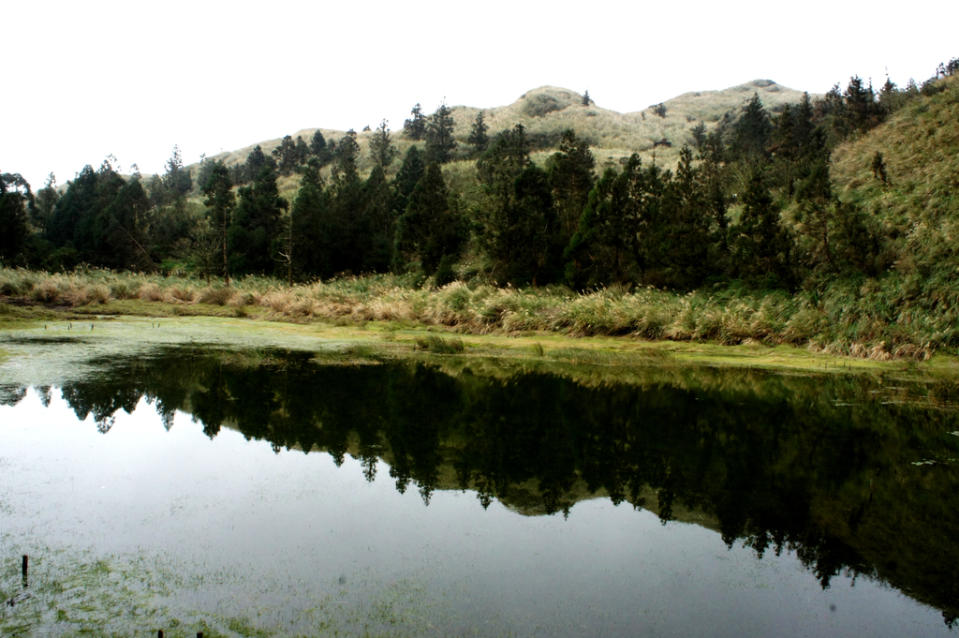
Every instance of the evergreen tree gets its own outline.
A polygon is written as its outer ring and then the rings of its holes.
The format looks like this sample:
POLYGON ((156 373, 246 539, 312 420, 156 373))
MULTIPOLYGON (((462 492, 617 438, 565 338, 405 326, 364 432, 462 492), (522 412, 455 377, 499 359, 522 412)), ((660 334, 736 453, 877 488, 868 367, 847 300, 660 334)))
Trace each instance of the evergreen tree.
POLYGON ((750 175, 748 186, 743 198, 743 211, 739 223, 732 229, 733 239, 732 265, 735 275, 754 285, 769 287, 791 287, 793 282, 792 263, 792 240, 780 222, 778 209, 774 203, 767 186, 761 169, 755 168, 750 175))
POLYGON ((663 276, 664 284, 672 288, 691 289, 700 285, 710 271, 710 215, 708 194, 704 191, 698 170, 694 168, 691 149, 684 146, 680 153, 680 157, 675 178, 667 183, 664 211, 665 233, 663 250, 666 266, 663 276))
POLYGON ((393 195, 392 206, 395 217, 405 213, 409 198, 413 190, 425 173, 426 165, 423 154, 417 146, 411 146, 404 157, 403 163, 394 180, 392 186, 393 195))
POLYGON ((278 171, 280 175, 291 175, 296 169, 299 163, 298 153, 296 145, 291 135, 286 135, 282 139, 280 144, 271 152, 274 159, 278 171))
POLYGON ((305 166, 310 156, 310 151, 309 147, 302 136, 297 136, 295 145, 296 149, 296 167, 305 166))
POLYGON ((164 188, 167 193, 167 203, 173 202, 178 206, 182 206, 185 198, 192 188, 193 185, 190 171, 183 166, 181 154, 179 147, 175 145, 171 156, 166 164, 166 171, 163 177, 163 184, 164 188))
POLYGON ((768 148, 772 131, 772 126, 770 119, 757 94, 752 97, 743 108, 741 114, 734 124, 730 146, 730 150, 735 158, 751 163, 763 162, 768 156, 768 148))
POLYGON ((454 258, 458 253, 466 235, 465 223, 455 208, 451 206, 450 197, 439 165, 431 162, 410 196, 408 206, 397 222, 396 243, 396 253, 402 267, 417 264, 427 276, 436 272, 444 258, 454 258))
POLYGON ((35 200, 35 206, 31 209, 32 215, 32 222, 37 231, 42 235, 45 235, 51 222, 56 204, 59 199, 60 195, 56 187, 56 176, 51 171, 43 188, 37 192, 35 200))
POLYGON ((240 188, 234 216, 228 235, 231 271, 244 274, 270 274, 275 273, 277 258, 282 247, 284 238, 282 212, 288 204, 278 195, 276 171, 271 163, 264 163, 255 179, 251 185, 240 188))
POLYGON ((578 289, 588 288, 633 280, 639 275, 636 262, 638 220, 636 202, 630 198, 628 185, 637 181, 641 170, 641 164, 638 156, 634 154, 627 161, 621 174, 617 174, 614 169, 608 168, 590 192, 577 229, 564 253, 566 263, 565 278, 568 284, 578 289))
POLYGON ((311 156, 317 159, 322 167, 325 165, 331 160, 329 148, 327 148, 327 142, 321 131, 317 129, 312 137, 309 146, 311 156))
POLYGON ((333 166, 329 214, 325 216, 322 232, 329 240, 329 265, 332 269, 331 274, 346 272, 358 273, 362 271, 364 266, 364 256, 362 245, 366 240, 362 226, 365 218, 365 197, 363 185, 358 175, 357 162, 359 147, 356 141, 356 133, 351 129, 341 139, 336 146, 336 157, 333 166))
POLYGON ((27 214, 28 207, 32 205, 33 199, 29 184, 18 174, 2 173, 0 177, 0 264, 10 265, 23 255, 28 235, 27 214))
POLYGON ((529 144, 522 125, 517 125, 512 129, 496 136, 486 153, 477 162, 478 173, 486 196, 486 203, 480 225, 480 239, 489 258, 493 274, 499 281, 520 284, 532 282, 546 283, 552 275, 550 259, 550 239, 557 230, 550 192, 549 180, 545 172, 531 164, 529 157, 529 144))
POLYGON ((304 278, 311 276, 329 276, 335 271, 330 261, 331 248, 330 244, 331 238, 325 232, 329 225, 327 221, 330 211, 330 198, 320 174, 320 161, 313 157, 306 165, 292 208, 291 219, 293 226, 293 255, 294 271, 297 277, 304 278))
POLYGON ((454 122, 450 108, 444 103, 430 116, 425 135, 427 162, 444 163, 452 160, 452 154, 457 144, 453 136, 454 122))
POLYGON ((123 184, 109 203, 100 213, 101 236, 98 242, 99 264, 115 269, 146 270, 152 269, 154 265, 147 247, 145 228, 147 214, 151 207, 150 200, 136 176, 123 184))
POLYGON ((392 262, 394 235, 394 220, 391 189, 386 179, 383 167, 376 165, 363 186, 364 192, 364 203, 360 237, 363 257, 361 267, 363 271, 383 272, 388 270, 392 262))
POLYGON ((90 165, 86 165, 68 185, 66 190, 55 206, 53 216, 48 227, 48 238, 58 250, 51 257, 51 267, 72 267, 81 260, 80 251, 84 244, 84 235, 82 228, 88 225, 87 220, 96 204, 98 179, 97 174, 90 165))
POLYGON ((560 250, 564 250, 577 229, 590 191, 593 186, 593 170, 596 162, 585 140, 577 139, 571 128, 563 132, 558 151, 548 160, 547 167, 553 202, 556 212, 558 225, 556 237, 560 250))
POLYGON ((421 106, 418 102, 411 110, 411 118, 404 121, 404 125, 403 130, 407 137, 415 141, 420 141, 424 139, 426 134, 426 127, 427 121, 425 116, 422 112, 421 106))
POLYGON ((477 172, 484 191, 486 200, 480 220, 480 240, 490 260, 494 276, 501 282, 508 281, 508 268, 513 256, 519 249, 517 243, 522 240, 513 233, 512 227, 515 223, 516 207, 515 183, 524 170, 530 165, 528 141, 525 134, 525 128, 518 123, 514 128, 496 135, 486 153, 477 161, 477 172))
POLYGON ((272 158, 264 154, 260 146, 256 145, 254 149, 248 155, 241 172, 241 179, 236 183, 248 183, 254 181, 261 173, 263 166, 269 166, 274 172, 276 169, 276 163, 272 158))
POLYGON ((211 264, 217 261, 213 256, 218 253, 220 257, 220 271, 225 283, 229 286, 230 276, 229 261, 228 230, 232 222, 232 215, 235 203, 235 198, 232 188, 233 184, 231 179, 229 170, 220 160, 212 162, 207 178, 202 186, 202 191, 206 198, 204 203, 208 210, 208 215, 212 229, 212 235, 207 254, 210 258, 204 260, 211 264))
POLYGON ((335 149, 333 172, 334 182, 351 183, 358 180, 358 168, 357 164, 359 155, 359 146, 357 140, 357 136, 354 130, 350 129, 340 140, 335 149))
POLYGON ((474 152, 481 153, 487 149, 489 143, 488 128, 484 119, 484 113, 481 109, 477 114, 475 119, 467 142, 473 146, 474 152))
POLYGON ((380 167, 383 171, 387 170, 397 153, 396 149, 392 142, 389 127, 386 120, 382 120, 380 124, 373 133, 370 139, 369 147, 371 156, 375 165, 380 167))
POLYGON ((882 118, 882 111, 877 101, 871 83, 867 87, 858 76, 851 77, 843 96, 845 108, 844 113, 844 133, 867 130, 879 124, 882 118))

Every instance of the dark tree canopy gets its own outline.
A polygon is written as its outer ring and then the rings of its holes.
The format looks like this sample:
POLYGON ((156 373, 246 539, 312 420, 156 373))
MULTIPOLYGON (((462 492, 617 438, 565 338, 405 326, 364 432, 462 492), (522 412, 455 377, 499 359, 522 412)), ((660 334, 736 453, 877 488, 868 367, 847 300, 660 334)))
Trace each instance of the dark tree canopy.
POLYGON ((397 153, 396 149, 392 142, 389 126, 387 121, 383 120, 374 131, 370 139, 369 147, 371 156, 375 165, 385 171, 391 164, 397 153))
POLYGON ((404 125, 403 130, 407 137, 415 141, 421 141, 425 139, 427 122, 427 118, 422 112, 421 104, 417 103, 411 110, 411 118, 404 121, 404 125))
POLYGON ((453 136, 454 122, 451 111, 448 106, 444 103, 430 116, 425 133, 426 151, 426 158, 428 162, 443 163, 450 161, 457 144, 453 136))
POLYGON ((473 146, 475 152, 484 152, 488 146, 489 140, 488 131, 488 127, 485 122, 484 113, 481 109, 477 114, 475 119, 472 125, 470 134, 467 141, 473 146))

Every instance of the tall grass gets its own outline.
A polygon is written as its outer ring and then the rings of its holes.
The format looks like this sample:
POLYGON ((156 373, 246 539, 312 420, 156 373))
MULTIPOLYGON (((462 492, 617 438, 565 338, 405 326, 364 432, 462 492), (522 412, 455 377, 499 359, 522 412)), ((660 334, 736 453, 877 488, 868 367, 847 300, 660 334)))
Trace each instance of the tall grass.
POLYGON ((937 350, 955 351, 959 344, 959 284, 952 282, 925 282, 925 288, 912 289, 913 282, 892 276, 879 280, 836 282, 823 291, 790 295, 781 291, 760 292, 732 287, 681 294, 650 288, 627 290, 618 286, 580 294, 562 287, 516 289, 455 282, 438 289, 417 286, 404 276, 376 275, 313 282, 288 287, 276 279, 246 276, 228 287, 188 278, 92 270, 50 273, 0 268, 0 301, 110 313, 110 302, 135 299, 141 306, 120 305, 122 312, 138 312, 163 303, 169 313, 220 314, 223 306, 237 316, 252 316, 291 321, 321 320, 354 323, 381 321, 445 327, 455 332, 478 334, 495 332, 513 334, 543 331, 575 336, 619 335, 652 340, 705 341, 728 344, 756 342, 772 345, 788 344, 841 354, 882 359, 897 357, 925 358, 937 350))

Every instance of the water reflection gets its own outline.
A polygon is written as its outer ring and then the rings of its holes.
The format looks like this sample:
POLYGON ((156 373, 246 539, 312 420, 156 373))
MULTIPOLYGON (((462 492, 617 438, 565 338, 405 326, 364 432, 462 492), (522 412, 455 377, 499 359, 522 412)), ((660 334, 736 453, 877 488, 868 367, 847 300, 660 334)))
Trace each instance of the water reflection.
MULTIPOLYGON (((400 492, 416 488, 426 504, 437 489, 473 490, 484 508, 496 500, 525 515, 567 513, 579 501, 599 495, 656 512, 663 522, 674 519, 694 521, 718 530, 728 545, 741 540, 758 555, 792 549, 825 589, 840 572, 877 578, 942 611, 945 621, 953 626, 959 613, 959 581, 953 569, 959 562, 957 491, 959 487, 959 415, 949 402, 951 389, 922 387, 925 401, 915 401, 916 388, 883 386, 881 379, 819 376, 787 376, 751 371, 653 369, 619 383, 606 374, 502 371, 481 374, 462 361, 448 369, 417 362, 380 362, 376 365, 345 365, 315 360, 309 353, 271 351, 227 352, 204 348, 168 348, 150 356, 101 363, 103 374, 61 387, 62 396, 81 420, 92 414, 101 433, 108 433, 119 410, 132 411, 143 397, 153 404, 169 430, 176 410, 191 413, 211 438, 224 427, 239 429, 246 438, 268 440, 275 449, 324 450, 340 465, 348 454, 362 461, 367 480, 373 481, 381 458, 400 492)), ((0 403, 14 405, 24 396, 24 387, 0 387, 0 403)), ((52 389, 36 389, 48 403, 52 389)))

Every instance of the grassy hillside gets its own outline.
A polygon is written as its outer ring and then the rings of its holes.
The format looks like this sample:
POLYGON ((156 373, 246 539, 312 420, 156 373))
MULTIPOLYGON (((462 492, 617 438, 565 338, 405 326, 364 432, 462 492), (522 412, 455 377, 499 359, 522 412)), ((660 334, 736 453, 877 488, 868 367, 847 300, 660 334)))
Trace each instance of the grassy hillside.
MULTIPOLYGON (((643 156, 644 161, 654 161, 669 166, 675 164, 680 148, 691 141, 691 131, 701 120, 709 128, 720 120, 724 114, 741 106, 756 93, 769 111, 778 111, 784 104, 798 102, 803 93, 779 85, 770 80, 757 80, 723 90, 687 93, 663 102, 665 117, 657 115, 653 105, 635 112, 621 113, 604 108, 592 100, 589 105, 582 105, 582 94, 563 88, 544 86, 527 92, 510 105, 487 108, 460 105, 451 107, 460 152, 464 155, 470 150, 467 141, 476 114, 482 109, 491 136, 521 123, 534 141, 558 143, 561 133, 569 128, 589 141, 600 168, 606 163, 615 163, 635 152, 643 156), (669 145, 656 144, 665 140, 669 145)), ((228 164, 243 162, 257 144, 268 154, 280 144, 281 138, 263 141, 217 156, 228 164)), ((393 122, 393 138, 400 153, 392 168, 397 169, 403 155, 412 142, 402 135, 402 122, 393 122)), ((291 133, 294 139, 299 136, 308 141, 318 129, 327 140, 338 140, 345 131, 310 128, 291 133)), ((372 131, 357 132, 361 151, 360 172, 369 170, 368 145, 372 131)), ((546 152, 534 154, 534 160, 542 159, 546 152)))
POLYGON ((942 90, 934 95, 918 97, 893 115, 888 121, 861 137, 840 146, 833 154, 832 176, 841 199, 859 204, 867 211, 878 218, 900 257, 895 266, 897 271, 905 275, 916 273, 926 277, 937 275, 955 277, 959 270, 959 123, 959 75, 939 80, 937 86, 942 90), (882 154, 888 177, 886 185, 872 173, 872 162, 877 152, 882 154))

